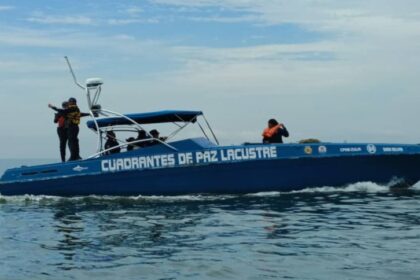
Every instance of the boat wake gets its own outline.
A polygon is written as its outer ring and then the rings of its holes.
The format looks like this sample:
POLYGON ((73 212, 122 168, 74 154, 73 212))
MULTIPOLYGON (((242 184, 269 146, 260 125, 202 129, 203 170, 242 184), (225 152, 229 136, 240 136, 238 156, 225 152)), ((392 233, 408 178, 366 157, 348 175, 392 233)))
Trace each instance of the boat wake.
POLYGON ((343 187, 328 187, 328 186, 316 188, 306 188, 302 190, 298 191, 293 191, 290 193, 328 193, 335 192, 333 193, 346 192, 356 192, 377 193, 381 193, 390 191, 393 185, 393 184, 384 185, 380 185, 372 182, 358 182, 358 183, 347 185, 349 186, 343 187))
MULTIPOLYGON (((302 194, 337 193, 385 193, 394 191, 395 181, 385 185, 381 185, 371 182, 360 182, 343 187, 332 187, 328 186, 320 187, 307 188, 300 190, 285 192, 274 191, 268 192, 261 192, 243 195, 208 195, 204 194, 171 196, 130 196, 126 197, 118 196, 100 196, 94 195, 79 197, 66 197, 39 195, 5 196, 0 194, 0 204, 12 202, 15 203, 33 203, 46 204, 58 202, 98 202, 102 201, 104 202, 121 201, 119 202, 129 201, 138 203, 167 202, 165 203, 178 202, 211 201, 220 201, 242 197, 273 197, 285 195, 302 194)), ((417 182, 416 184, 408 188, 404 188, 404 190, 420 192, 420 182, 417 182)))
POLYGON ((28 203, 32 202, 42 204, 46 204, 57 202, 75 202, 80 203, 87 202, 85 203, 99 202, 101 201, 105 203, 108 202, 125 202, 123 201, 132 202, 136 202, 140 203, 143 202, 147 203, 158 202, 179 202, 186 201, 184 202, 193 201, 216 201, 231 199, 240 196, 236 195, 189 195, 167 196, 141 196, 143 195, 135 196, 107 196, 91 195, 87 196, 65 197, 56 196, 38 195, 5 196, 0 194, 0 204, 9 202, 22 203, 28 203))
POLYGON ((401 190, 420 191, 420 182, 410 187, 406 187, 400 180, 396 179, 385 185, 381 185, 376 183, 370 182, 360 182, 352 184, 342 187, 333 187, 329 186, 305 188, 301 190, 298 190, 286 192, 261 192, 247 195, 250 196, 275 196, 287 194, 315 193, 350 193, 354 192, 365 193, 384 193, 397 190, 395 189, 401 190))
POLYGON ((410 189, 418 191, 420 191, 420 181, 418 182, 413 186, 410 188, 410 189))

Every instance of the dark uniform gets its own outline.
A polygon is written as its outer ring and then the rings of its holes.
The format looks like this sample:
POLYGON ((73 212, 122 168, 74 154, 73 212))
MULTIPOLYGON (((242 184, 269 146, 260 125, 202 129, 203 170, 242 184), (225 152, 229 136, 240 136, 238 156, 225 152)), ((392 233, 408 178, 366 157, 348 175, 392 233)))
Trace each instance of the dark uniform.
POLYGON ((66 116, 68 123, 68 142, 71 155, 69 160, 72 161, 81 159, 80 155, 79 140, 78 141, 79 127, 81 114, 79 109, 77 105, 69 105, 69 107, 67 110, 66 116))
POLYGON ((118 153, 121 151, 121 147, 119 147, 119 144, 116 138, 116 136, 114 132, 112 131, 108 131, 107 134, 107 140, 104 147, 105 149, 110 151, 106 151, 105 154, 111 154, 118 153), (109 150, 110 149, 112 150, 109 150))
POLYGON ((147 142, 147 146, 153 146, 161 143, 160 141, 165 141, 166 141, 166 137, 159 137, 160 133, 155 128, 148 133, 152 136, 152 139, 157 139, 161 140, 159 141, 157 140, 151 140, 147 142))
MULTIPOLYGON (((136 144, 128 144, 126 149, 128 150, 126 151, 130 151, 134 150, 136 144)), ((137 140, 133 137, 129 137, 131 138, 126 139, 127 144, 128 143, 136 141, 137 140)))
POLYGON ((106 149, 104 150, 112 149, 106 152, 106 154, 111 154, 120 153, 121 149, 117 140, 116 139, 108 138, 106 142, 104 148, 106 149), (113 148, 114 146, 115 148, 113 148))
MULTIPOLYGON (((70 161, 78 160, 81 159, 80 155, 79 142, 78 138, 79 130, 80 119, 82 115, 79 109, 77 105, 71 104, 65 109, 59 109, 55 107, 51 108, 64 116, 66 120, 67 126, 67 130, 68 144, 70 151, 70 161)), ((89 114, 82 114, 87 115, 89 114)))
POLYGON ((66 121, 65 116, 63 113, 56 113, 54 119, 54 123, 57 123, 57 133, 59 138, 60 146, 60 153, 62 162, 66 162, 66 148, 68 140, 68 134, 66 121))
MULTIPOLYGON (((146 131, 142 130, 141 130, 138 132, 138 136, 136 140, 145 140, 150 138, 146 133, 146 131)), ((140 142, 136 143, 137 146, 143 148, 147 146, 149 141, 142 141, 144 142, 140 142)))

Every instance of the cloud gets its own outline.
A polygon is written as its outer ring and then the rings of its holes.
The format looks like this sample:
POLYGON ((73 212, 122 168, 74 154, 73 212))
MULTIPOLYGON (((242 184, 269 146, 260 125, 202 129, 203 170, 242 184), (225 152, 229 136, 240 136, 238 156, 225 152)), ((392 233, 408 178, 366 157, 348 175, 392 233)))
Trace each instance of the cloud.
POLYGON ((12 6, 4 6, 0 5, 0 12, 5 11, 13 10, 15 8, 12 6))
POLYGON ((36 16, 34 17, 30 17, 26 19, 29 23, 30 22, 45 24, 54 24, 73 25, 92 25, 94 21, 90 18, 85 16, 36 16))
POLYGON ((131 18, 127 19, 110 19, 106 22, 110 25, 121 25, 138 24, 155 24, 159 23, 159 20, 155 19, 142 19, 134 18, 131 18))
MULTIPOLYGON (((223 143, 235 143, 252 140, 259 141, 260 130, 269 117, 281 117, 292 132, 292 140, 313 136, 326 140, 413 141, 420 138, 419 133, 412 129, 416 124, 419 100, 420 28, 420 2, 407 0, 403 3, 377 0, 321 1, 308 0, 294 1, 202 0, 156 0, 163 6, 155 17, 164 19, 166 15, 174 21, 172 42, 154 41, 126 27, 123 34, 115 33, 114 27, 86 32, 82 25, 122 25, 152 23, 138 16, 144 13, 138 9, 120 11, 126 18, 89 18, 85 20, 70 16, 60 22, 57 17, 33 13, 31 23, 52 23, 48 28, 33 24, 27 28, 12 28, 3 26, 0 30, 0 73, 6 77, 1 95, 10 99, 0 107, 6 111, 28 103, 39 104, 39 100, 56 101, 76 93, 62 58, 63 54, 70 54, 81 78, 94 74, 105 78, 103 105, 119 111, 128 112, 157 110, 165 108, 204 109, 220 133, 223 143), (183 40, 187 34, 176 26, 178 17, 170 16, 174 11, 182 13, 182 20, 189 19, 192 25, 196 22, 230 24, 244 23, 243 28, 248 28, 249 24, 262 25, 281 25, 285 23, 296 25, 303 29, 328 34, 313 42, 278 44, 276 32, 263 34, 269 38, 265 44, 242 47, 218 47, 194 46, 183 40), (59 24, 79 25, 69 29, 59 24)), ((51 125, 50 135, 41 123, 38 134, 46 144, 36 153, 54 155, 51 125)), ((5 125, 5 135, 15 135, 15 126, 25 127, 27 120, 17 118, 13 125, 5 125)), ((33 116, 44 110, 35 105, 28 109, 33 116)), ((50 111, 40 118, 49 120, 50 111)), ((11 141, 4 146, 14 145, 11 141)))
POLYGON ((63 69, 63 67, 50 59, 38 58, 32 58, 32 59, 28 56, 15 56, 12 58, 6 58, 0 57, 0 72, 4 75, 10 75, 11 73, 15 74, 38 73, 53 73, 59 70, 63 69))
MULTIPOLYGON (((220 8, 216 11, 222 14, 224 10, 240 12, 245 15, 252 15, 256 23, 261 23, 273 25, 288 23, 292 23, 319 30, 362 31, 364 27, 369 29, 369 25, 362 25, 372 20, 374 24, 377 18, 381 23, 383 18, 393 20, 405 20, 407 23, 420 20, 420 14, 416 11, 420 11, 420 2, 416 0, 407 0, 403 3, 396 1, 388 1, 385 3, 381 0, 364 1, 360 0, 339 1, 333 0, 318 1, 308 0, 291 1, 287 0, 279 0, 275 1, 265 0, 260 1, 244 0, 156 0, 155 2, 165 5, 171 5, 181 7, 215 7, 220 8)), ((217 19, 214 14, 209 14, 207 20, 217 19)), ((243 16, 243 20, 248 21, 251 17, 243 16)))
POLYGON ((322 42, 316 43, 294 44, 274 44, 260 45, 248 47, 217 48, 195 47, 175 47, 173 48, 176 53, 182 57, 187 57, 190 59, 200 59, 204 61, 221 61, 219 62, 228 61, 265 61, 269 60, 274 62, 277 60, 282 60, 286 57, 290 57, 290 55, 310 53, 321 53, 334 52, 340 50, 347 49, 347 47, 338 43, 322 42))
POLYGON ((0 31, 0 43, 4 46, 2 47, 8 46, 31 47, 39 47, 60 48, 73 46, 74 43, 70 40, 64 38, 65 36, 59 33, 55 34, 51 32, 42 31, 34 29, 16 28, 5 28, 0 31))
POLYGON ((128 14, 132 16, 136 16, 144 11, 143 10, 143 9, 139 7, 135 6, 133 6, 128 8, 124 11, 128 14))
MULTIPOLYGON (((272 1, 228 0, 155 0, 160 4, 181 7, 197 7, 203 10, 207 7, 217 7, 213 13, 204 13, 199 16, 188 17, 193 21, 201 21, 231 23, 245 22, 249 23, 271 25, 293 24, 307 30, 322 33, 328 38, 324 41, 324 45, 331 45, 327 48, 333 48, 333 57, 343 60, 373 61, 380 60, 392 60, 396 55, 400 58, 406 54, 417 57, 420 43, 420 2, 415 0, 408 0, 403 3, 389 0, 385 3, 381 0, 364 1, 360 0, 338 1, 334 0, 316 1, 311 0, 289 1, 284 0, 272 1), (234 16, 229 15, 231 11, 235 11, 234 16)), ((303 43, 298 46, 304 48, 309 52, 318 52, 317 45, 303 43)))
POLYGON ((103 35, 90 32, 86 32, 63 29, 57 29, 51 31, 28 28, 5 28, 0 31, 0 49, 7 46, 22 47, 37 47, 55 49, 59 52, 64 51, 61 49, 76 50, 81 50, 96 53, 98 49, 104 50, 108 53, 116 53, 128 55, 134 55, 140 53, 149 48, 154 48, 158 49, 159 42, 147 40, 136 40, 134 36, 126 34, 113 34, 103 35))
POLYGON ((254 22, 258 21, 258 17, 254 15, 246 15, 242 16, 236 16, 232 17, 224 16, 225 17, 219 16, 204 16, 196 17, 190 16, 192 17, 187 17, 188 20, 199 22, 205 22, 226 23, 235 23, 254 22))

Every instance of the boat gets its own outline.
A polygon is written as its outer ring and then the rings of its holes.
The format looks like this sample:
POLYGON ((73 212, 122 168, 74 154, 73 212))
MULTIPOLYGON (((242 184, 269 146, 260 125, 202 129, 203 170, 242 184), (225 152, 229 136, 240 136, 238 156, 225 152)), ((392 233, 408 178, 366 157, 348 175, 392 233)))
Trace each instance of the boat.
POLYGON ((24 166, 6 170, 0 180, 0 195, 20 195, 82 196, 93 195, 122 196, 155 195, 216 194, 240 194, 279 191, 294 191, 308 188, 328 186, 339 187, 359 182, 373 182, 379 184, 394 184, 411 186, 420 181, 420 145, 409 144, 357 143, 308 143, 276 144, 248 143, 226 146, 220 145, 216 136, 202 111, 188 110, 167 110, 155 112, 123 114, 105 109, 98 103, 101 93, 103 81, 98 78, 87 79, 84 85, 78 82, 69 61, 66 56, 67 62, 75 83, 86 93, 91 119, 86 124, 97 136, 98 146, 96 152, 87 159, 34 166, 24 166), (154 125, 162 123, 174 123, 175 129, 166 139, 154 138, 149 134, 149 138, 132 141, 119 140, 120 153, 110 153, 115 147, 108 149, 103 148, 103 141, 109 131, 137 132, 145 129, 145 125, 154 125), (199 137, 171 140, 189 125, 195 125, 199 127, 203 135, 199 137), (145 146, 137 149, 129 150, 130 146, 145 146))

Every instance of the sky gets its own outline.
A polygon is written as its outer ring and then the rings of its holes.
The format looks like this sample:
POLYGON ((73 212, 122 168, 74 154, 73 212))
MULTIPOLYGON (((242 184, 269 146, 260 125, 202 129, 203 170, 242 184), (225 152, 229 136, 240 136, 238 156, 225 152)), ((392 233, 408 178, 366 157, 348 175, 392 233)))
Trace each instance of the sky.
MULTIPOLYGON (((261 141, 261 133, 268 119, 275 118, 286 125, 291 135, 285 142, 295 142, 305 138, 317 138, 326 142, 367 142, 420 143, 419 117, 420 93, 420 1, 416 0, 270 0, 150 0, 134 1, 86 0, 60 1, 0 0, 0 125, 1 133, 0 158, 59 158, 58 143, 52 111, 46 107, 48 103, 59 104, 70 97, 76 97, 83 112, 87 110, 84 93, 74 85, 63 56, 69 56, 80 82, 91 77, 101 77, 105 81, 100 102, 102 107, 123 113, 146 112, 169 109, 203 110, 222 144, 227 145, 261 141)), ((82 122, 80 136, 82 157, 87 157, 96 151, 96 137, 82 122)))

